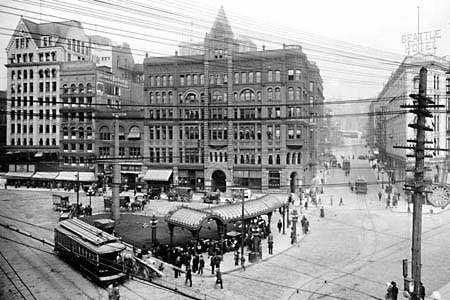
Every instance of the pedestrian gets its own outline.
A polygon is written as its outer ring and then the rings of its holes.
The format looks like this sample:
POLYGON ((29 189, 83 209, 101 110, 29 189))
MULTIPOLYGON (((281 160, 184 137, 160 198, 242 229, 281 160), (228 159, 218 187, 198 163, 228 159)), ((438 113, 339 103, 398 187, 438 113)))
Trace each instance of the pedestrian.
POLYGON ((391 299, 394 300, 398 300, 398 295, 399 291, 396 285, 396 282, 392 281, 391 284, 391 299))
POLYGON ((380 191, 379 190, 378 195, 379 201, 381 201, 382 196, 382 192, 380 191))
POLYGON ((343 206, 344 204, 343 199, 344 198, 340 197, 339 206, 343 206))
POLYGON ((290 236, 291 240, 291 244, 294 244, 295 240, 295 237, 296 235, 294 231, 294 229, 292 226, 290 236))
POLYGON ((212 255, 214 256, 211 256, 210 260, 211 274, 214 274, 215 268, 215 259, 216 255, 212 255))
POLYGON ((215 265, 216 269, 219 269, 220 268, 220 264, 222 260, 222 256, 220 255, 216 255, 215 258, 216 256, 215 261, 215 265))
POLYGON ((192 287, 192 272, 190 267, 188 266, 187 265, 186 271, 185 286, 189 281, 190 287, 192 287))
POLYGON ((118 287, 118 283, 116 282, 114 282, 112 286, 111 284, 108 288, 108 296, 109 300, 120 300, 120 292, 118 287))
POLYGON ((205 264, 205 262, 202 255, 200 255, 199 264, 198 274, 203 275, 203 271, 205 264))
POLYGON ((324 209, 323 205, 320 209, 320 217, 323 218, 324 218, 324 209))
POLYGON ((392 300, 392 286, 388 281, 386 284, 386 290, 385 299, 388 300, 392 300))
POLYGON ((241 259, 241 265, 244 271, 245 271, 245 257, 246 256, 242 255, 240 261, 241 259))
POLYGON ((279 231, 280 234, 281 232, 282 226, 282 222, 280 218, 279 221, 277 223, 277 227, 279 231))
POLYGON ((425 291, 425 287, 424 287, 422 282, 420 282, 419 291, 419 295, 421 300, 424 300, 425 298, 426 293, 425 291))
POLYGON ((222 275, 220 269, 217 269, 216 275, 216 279, 215 286, 217 286, 217 284, 220 284, 221 289, 223 289, 223 284, 222 275))
POLYGON ((238 266, 239 264, 239 252, 237 249, 234 253, 234 258, 235 266, 238 266))
POLYGON ((390 208, 391 207, 390 204, 390 200, 389 195, 386 199, 386 209, 390 208))
POLYGON ((179 268, 181 265, 181 259, 179 255, 178 255, 175 261, 174 276, 176 278, 178 278, 179 274, 180 270, 179 272, 179 268))
POLYGON ((199 255, 196 253, 195 253, 192 264, 192 272, 195 273, 197 272, 199 263, 199 255))
POLYGON ((308 201, 306 200, 304 206, 306 211, 308 208, 308 201))
POLYGON ((273 245, 274 241, 273 240, 273 236, 271 232, 268 237, 268 248, 270 256, 272 253, 273 255, 273 245))
POLYGON ((309 230, 309 222, 306 218, 305 227, 305 234, 308 234, 309 230))
POLYGON ((333 196, 330 196, 330 206, 333 206, 333 196))

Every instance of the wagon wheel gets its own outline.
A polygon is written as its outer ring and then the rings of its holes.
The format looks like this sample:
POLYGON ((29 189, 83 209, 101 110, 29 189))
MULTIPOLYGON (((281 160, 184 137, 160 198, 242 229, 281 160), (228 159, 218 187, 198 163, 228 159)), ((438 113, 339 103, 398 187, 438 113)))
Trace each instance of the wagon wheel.
POLYGON ((154 196, 153 198, 154 200, 158 200, 158 196, 154 196))

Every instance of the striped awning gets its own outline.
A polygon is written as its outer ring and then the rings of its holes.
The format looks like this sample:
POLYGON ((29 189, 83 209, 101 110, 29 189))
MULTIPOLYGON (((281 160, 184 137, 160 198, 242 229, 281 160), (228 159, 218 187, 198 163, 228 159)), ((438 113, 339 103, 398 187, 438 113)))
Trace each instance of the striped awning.
POLYGON ((58 172, 36 172, 32 177, 32 179, 54 179, 58 176, 58 172))
POLYGON ((31 178, 34 173, 35 172, 9 172, 5 174, 6 178, 16 178, 18 179, 23 178, 31 178))
POLYGON ((165 182, 169 180, 171 175, 172 175, 172 169, 151 169, 153 170, 148 170, 145 174, 143 178, 146 181, 163 181, 165 182))
POLYGON ((92 172, 69 172, 63 171, 65 172, 60 172, 58 176, 55 178, 56 180, 67 181, 73 181, 88 182, 92 182, 96 181, 95 174, 92 172), (77 178, 79 175, 79 179, 77 178))

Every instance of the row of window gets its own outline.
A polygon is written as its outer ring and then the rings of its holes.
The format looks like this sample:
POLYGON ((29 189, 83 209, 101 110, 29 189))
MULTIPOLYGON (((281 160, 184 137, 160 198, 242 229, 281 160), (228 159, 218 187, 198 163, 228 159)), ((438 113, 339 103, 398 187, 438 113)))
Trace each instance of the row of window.
MULTIPOLYGON (((32 138, 28 139, 28 144, 26 138, 20 139, 21 138, 14 139, 16 138, 11 138, 10 143, 11 146, 16 146, 14 145, 21 146, 34 146, 32 145, 36 146, 37 145, 33 144, 33 140, 32 138)), ((43 138, 39 139, 39 146, 56 146, 56 139, 54 138, 51 139, 51 145, 50 143, 50 139, 48 138, 45 139, 45 142, 43 138)))
POLYGON ((73 106, 78 105, 78 107, 82 106, 86 106, 91 107, 92 105, 92 97, 90 96, 88 97, 63 97, 62 100, 63 106, 69 106, 69 103, 73 108, 73 106))
POLYGON ((30 44, 31 38, 29 37, 16 37, 15 40, 15 48, 17 49, 21 49, 28 48, 30 44))
POLYGON ((64 94, 68 94, 87 93, 93 93, 93 87, 91 83, 87 83, 86 86, 83 84, 81 83, 77 85, 71 83, 70 88, 68 84, 63 84, 62 89, 62 93, 64 94))
POLYGON ((89 54, 88 47, 86 46, 84 41, 77 40, 73 39, 67 39, 67 45, 68 49, 82 54, 89 54))
POLYGON ((173 149, 171 148, 149 148, 149 159, 150 163, 173 163, 173 149))
MULTIPOLYGON (((32 134, 33 132, 33 126, 32 124, 28 125, 24 124, 17 124, 11 123, 10 131, 12 135, 16 133, 19 134, 23 133, 24 134, 28 133, 32 134)), ((39 124, 39 133, 56 133, 57 129, 56 125, 45 125, 41 124, 40 126, 39 124)))
MULTIPOLYGON (((32 69, 26 70, 28 69, 18 69, 17 71, 12 69, 11 74, 11 79, 14 80, 17 78, 18 80, 25 79, 32 79, 34 78, 34 74, 32 69)), ((46 68, 48 69, 41 69, 38 71, 39 77, 40 79, 49 78, 56 78, 57 76, 57 70, 54 68, 50 69, 46 68)))
MULTIPOLYGON (((100 140, 110 140, 114 136, 113 135, 110 131, 110 129, 106 126, 101 126, 99 130, 99 136, 100 140)), ((130 141, 132 139, 135 140, 139 140, 141 137, 141 131, 139 127, 137 126, 134 126, 130 127, 129 132, 127 137, 130 141)), ((125 140, 125 131, 123 127, 119 125, 119 140, 125 140)))
POLYGON ((204 152, 203 148, 184 148, 186 149, 181 148, 179 149, 180 159, 180 163, 204 163, 204 152))
POLYGON ((228 158, 227 157, 227 152, 213 151, 215 152, 210 152, 209 155, 210 156, 209 159, 210 162, 227 162, 228 158))
POLYGON ((149 136, 150 140, 172 140, 173 138, 173 127, 171 126, 166 126, 162 125, 164 126, 149 126, 149 136))
POLYGON ((92 112, 73 112, 67 113, 69 112, 63 112, 62 115, 62 121, 65 122, 91 122, 93 118, 93 116, 92 112))
POLYGON ((86 164, 92 164, 93 162, 92 158, 86 158, 82 156, 64 156, 62 157, 64 164, 64 165, 83 166, 86 164))
MULTIPOLYGON (((159 92, 149 92, 149 104, 175 104, 174 99, 174 95, 172 91, 163 91, 159 92)), ((262 95, 261 91, 256 91, 256 93, 250 89, 245 89, 239 93, 237 92, 233 92, 233 98, 236 102, 240 101, 253 102, 255 101, 262 102, 262 95)), ((307 98, 307 92, 298 87, 299 88, 288 87, 287 101, 301 101, 307 98)), ((267 90, 267 101, 281 101, 281 87, 275 87, 275 88, 269 87, 267 90)), ((194 93, 189 93, 183 98, 183 94, 179 93, 178 98, 180 104, 185 103, 198 103, 198 96, 194 93)), ((215 91, 210 98, 212 103, 226 103, 228 94, 215 91)), ((204 93, 200 93, 201 104, 205 102, 204 93)), ((310 101, 314 102, 314 97, 310 96, 310 101)))
POLYGON ((92 152, 93 150, 93 144, 91 143, 62 143, 62 147, 64 152, 68 152, 70 151, 74 152, 79 151, 85 151, 92 152))
MULTIPOLYGON (((15 120, 15 119, 19 120, 21 119, 26 120, 28 117, 30 120, 34 118, 34 115, 33 110, 28 110, 30 111, 25 110, 21 111, 17 111, 12 111, 10 112, 11 120, 15 120)), ((47 120, 53 119, 51 120, 56 120, 57 118, 56 109, 51 110, 47 109, 44 115, 44 110, 39 110, 38 117, 41 121, 45 118, 47 120)))
POLYGON ((63 127, 63 139, 69 139, 69 135, 71 139, 81 139, 79 140, 88 139, 92 139, 92 128, 90 127, 82 128, 84 127, 75 128, 77 127, 72 127, 71 126, 70 131, 68 127, 63 127))
MULTIPOLYGON (((262 79, 260 70, 255 72, 234 72, 233 80, 234 84, 261 83, 262 79)), ((179 86, 205 85, 205 81, 204 74, 184 74, 179 76, 179 86)), ((161 75, 157 76, 149 76, 149 85, 153 87, 157 87, 174 86, 174 79, 172 75, 161 75)), ((228 83, 228 73, 220 73, 218 74, 213 74, 209 76, 209 84, 215 84, 219 85, 228 83)), ((267 70, 267 82, 280 82, 282 79, 282 75, 280 70, 267 70)), ((287 72, 287 81, 301 81, 301 70, 297 69, 289 69, 287 72)), ((310 90, 313 91, 313 85, 310 90)))

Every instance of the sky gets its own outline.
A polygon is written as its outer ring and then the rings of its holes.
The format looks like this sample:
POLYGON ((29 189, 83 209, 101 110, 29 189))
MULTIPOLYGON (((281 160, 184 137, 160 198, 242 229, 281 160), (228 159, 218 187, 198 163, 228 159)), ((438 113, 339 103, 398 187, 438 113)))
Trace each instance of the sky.
MULTIPOLYGON (((375 97, 405 55, 402 35, 417 32, 418 15, 416 7, 420 6, 420 31, 441 30, 441 39, 437 40, 436 56, 450 56, 450 0, 379 0, 375 1, 357 0, 313 0, 244 1, 232 0, 225 1, 151 0, 111 0, 107 1, 81 0, 37 0, 17 1, 7 0, 0 3, 0 47, 5 50, 12 31, 16 26, 21 15, 36 22, 54 21, 63 18, 82 21, 88 34, 97 34, 106 36, 117 42, 126 42, 131 46, 136 62, 141 63, 147 51, 149 56, 174 55, 179 42, 201 41, 212 25, 219 9, 223 5, 234 33, 240 36, 246 36, 255 42, 260 50, 263 44, 269 49, 281 48, 283 44, 300 44, 310 60, 317 62, 323 78, 324 94, 327 100, 342 100, 375 97)), ((0 52, 0 89, 6 89, 6 51, 0 52)))

